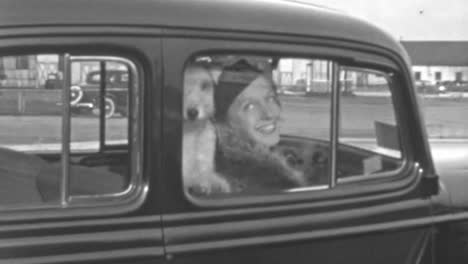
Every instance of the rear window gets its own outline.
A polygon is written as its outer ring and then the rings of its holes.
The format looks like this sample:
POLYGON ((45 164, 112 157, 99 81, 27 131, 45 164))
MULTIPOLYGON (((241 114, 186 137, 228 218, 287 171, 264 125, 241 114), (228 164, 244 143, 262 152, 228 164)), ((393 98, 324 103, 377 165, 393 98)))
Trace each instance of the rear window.
POLYGON ((140 104, 136 102, 140 91, 137 70, 134 62, 122 57, 90 56, 74 56, 53 54, 26 54, 18 56, 0 56, 0 61, 3 65, 0 94, 0 122, 3 132, 0 132, 0 207, 11 208, 33 207, 43 205, 57 206, 72 205, 74 200, 85 200, 88 205, 99 205, 101 200, 108 202, 129 193, 137 183, 139 178, 139 163, 136 151, 140 141, 137 119, 139 108, 131 107, 140 104), (114 68, 127 77, 127 85, 118 90, 111 90, 109 84, 100 82, 102 73, 114 68), (93 80, 98 86, 91 88, 82 85, 86 80, 93 80), (22 63, 18 67, 17 60, 20 56, 22 63))

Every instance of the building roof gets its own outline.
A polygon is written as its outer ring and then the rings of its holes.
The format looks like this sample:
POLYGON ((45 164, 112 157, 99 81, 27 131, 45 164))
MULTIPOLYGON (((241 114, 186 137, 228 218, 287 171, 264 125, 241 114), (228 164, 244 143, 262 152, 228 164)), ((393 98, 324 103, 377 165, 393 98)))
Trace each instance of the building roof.
POLYGON ((399 53, 404 52, 402 46, 390 35, 369 23, 335 10, 291 0, 225 0, 221 1, 213 0, 85 0, 43 0, 39 1, 21 0, 0 0, 0 28, 69 26, 88 26, 92 25, 119 26, 134 26, 193 29, 210 29, 221 31, 254 32, 289 34, 301 36, 326 37, 376 45, 395 51, 399 53))
POLYGON ((442 66, 468 66, 468 41, 402 41, 403 46, 405 47, 411 59, 413 65, 442 66))

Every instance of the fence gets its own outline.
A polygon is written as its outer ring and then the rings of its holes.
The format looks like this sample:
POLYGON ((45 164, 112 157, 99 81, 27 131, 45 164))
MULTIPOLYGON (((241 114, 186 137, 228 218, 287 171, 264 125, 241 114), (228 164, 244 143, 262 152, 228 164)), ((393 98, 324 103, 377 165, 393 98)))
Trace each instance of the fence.
POLYGON ((32 88, 34 89, 0 89, 0 115, 57 115, 61 114, 61 90, 45 90, 32 88))

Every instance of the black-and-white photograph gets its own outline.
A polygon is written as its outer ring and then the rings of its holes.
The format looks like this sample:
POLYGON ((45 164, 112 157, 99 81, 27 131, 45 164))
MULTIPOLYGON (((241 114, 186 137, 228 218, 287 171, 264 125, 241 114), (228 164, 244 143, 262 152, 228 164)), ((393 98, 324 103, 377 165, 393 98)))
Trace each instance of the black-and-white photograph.
POLYGON ((468 264, 468 1, 462 0, 132 0, 0 0, 0 263, 45 264, 97 263, 101 264, 194 263, 297 263, 468 264))

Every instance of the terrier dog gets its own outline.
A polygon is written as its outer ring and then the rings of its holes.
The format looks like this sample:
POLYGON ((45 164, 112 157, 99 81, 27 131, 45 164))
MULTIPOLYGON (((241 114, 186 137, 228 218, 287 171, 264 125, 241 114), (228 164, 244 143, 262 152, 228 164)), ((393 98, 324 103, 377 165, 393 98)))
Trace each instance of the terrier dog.
POLYGON ((208 69, 202 65, 193 64, 187 67, 184 75, 183 128, 183 177, 185 188, 192 192, 204 194, 219 193, 229 193, 231 189, 228 181, 215 171, 216 134, 214 125, 211 120, 215 112, 213 95, 214 89, 214 81, 208 69))

